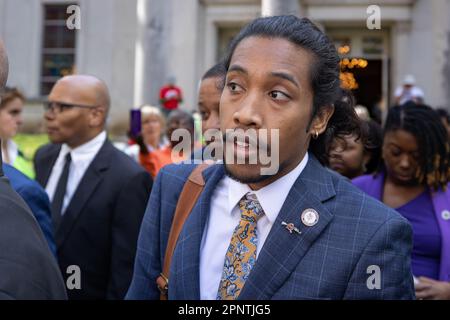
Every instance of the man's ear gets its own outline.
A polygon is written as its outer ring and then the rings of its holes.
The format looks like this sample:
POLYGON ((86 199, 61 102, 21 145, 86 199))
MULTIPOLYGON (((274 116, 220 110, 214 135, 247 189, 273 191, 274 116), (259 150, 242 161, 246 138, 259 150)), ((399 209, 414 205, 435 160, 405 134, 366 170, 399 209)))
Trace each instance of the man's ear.
POLYGON ((105 120, 106 114, 105 115, 106 111, 105 108, 101 107, 98 107, 91 110, 90 109, 89 119, 89 123, 91 127, 98 127, 103 125, 105 120))
POLYGON ((332 105, 328 105, 330 106, 322 107, 320 110, 316 115, 311 124, 309 132, 314 136, 316 133, 319 135, 325 132, 328 123, 330 119, 334 112, 334 106, 332 105))

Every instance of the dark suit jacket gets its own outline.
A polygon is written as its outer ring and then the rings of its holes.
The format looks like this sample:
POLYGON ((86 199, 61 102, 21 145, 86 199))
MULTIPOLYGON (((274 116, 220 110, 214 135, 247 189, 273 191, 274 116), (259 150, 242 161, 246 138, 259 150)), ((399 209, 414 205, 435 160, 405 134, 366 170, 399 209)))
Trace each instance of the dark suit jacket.
MULTIPOLYGON (((55 224, 55 237, 59 262, 63 275, 66 279, 72 273, 67 273, 67 266, 76 265, 81 269, 81 289, 68 290, 69 299, 122 299, 125 295, 131 280, 137 241, 140 226, 152 184, 151 176, 126 155, 117 149, 107 140, 102 147, 86 171, 75 192, 62 218, 52 217, 55 224)), ((39 149, 35 157, 36 179, 42 186, 46 186, 54 164, 59 154, 61 146, 50 144, 39 149)))
POLYGON ((7 164, 3 164, 4 173, 8 178, 13 188, 22 198, 26 202, 37 221, 40 227, 43 232, 52 253, 56 256, 56 247, 53 234, 53 227, 51 217, 50 201, 44 189, 36 182, 30 179, 18 170, 15 168, 7 164))
POLYGON ((26 204, 10 186, 7 178, 3 176, 1 165, 1 154, 0 157, 0 299, 67 299, 65 286, 55 258, 51 252, 40 228, 26 204))
MULTIPOLYGON (((292 187, 273 225, 255 264, 240 294, 239 299, 413 299, 414 292, 410 262, 412 243, 412 231, 408 222, 393 210, 365 194, 351 184, 347 179, 324 168, 312 155, 306 166, 292 187), (301 213, 310 207, 320 213, 317 225, 309 227, 301 223, 301 213), (283 225, 282 221, 294 223, 302 234, 289 233, 283 225)), ((161 271, 169 233, 179 194, 194 165, 170 165, 163 168, 157 177, 140 232, 133 280, 127 295, 127 299, 159 299, 159 294, 154 281, 161 271)), ((225 175, 223 165, 217 164, 208 168, 203 172, 205 187, 181 231, 172 259, 169 277, 169 299, 196 300, 200 298, 199 265, 202 237, 207 219, 210 214, 211 198, 218 183, 225 175)))

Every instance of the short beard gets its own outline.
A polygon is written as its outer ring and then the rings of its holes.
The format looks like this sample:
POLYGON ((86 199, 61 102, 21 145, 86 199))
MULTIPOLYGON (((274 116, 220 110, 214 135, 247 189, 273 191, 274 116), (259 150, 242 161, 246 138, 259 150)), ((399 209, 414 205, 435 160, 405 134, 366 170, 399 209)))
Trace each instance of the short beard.
MULTIPOLYGON (((224 162, 224 167, 225 173, 229 178, 233 179, 233 180, 243 184, 251 184, 260 183, 270 179, 274 177, 273 175, 260 175, 252 177, 239 177, 235 175, 229 170, 228 165, 224 162)), ((281 163, 278 172, 282 172, 283 168, 285 167, 281 163)))

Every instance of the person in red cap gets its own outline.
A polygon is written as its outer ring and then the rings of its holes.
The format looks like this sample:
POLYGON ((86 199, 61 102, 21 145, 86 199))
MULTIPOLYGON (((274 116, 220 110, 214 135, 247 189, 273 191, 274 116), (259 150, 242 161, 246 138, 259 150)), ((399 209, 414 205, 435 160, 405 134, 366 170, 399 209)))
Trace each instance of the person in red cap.
POLYGON ((172 111, 178 108, 179 104, 183 101, 181 89, 175 85, 175 77, 171 76, 168 80, 167 84, 163 86, 160 90, 160 101, 163 111, 166 116, 172 111))

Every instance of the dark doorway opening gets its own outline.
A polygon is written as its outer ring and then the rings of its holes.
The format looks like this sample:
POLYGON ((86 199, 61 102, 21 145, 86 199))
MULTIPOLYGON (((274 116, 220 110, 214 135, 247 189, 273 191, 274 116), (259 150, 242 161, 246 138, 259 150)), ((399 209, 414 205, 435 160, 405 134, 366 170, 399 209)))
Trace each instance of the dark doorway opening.
POLYGON ((356 81, 358 84, 358 89, 352 90, 355 97, 356 103, 365 106, 369 111, 372 118, 376 119, 381 116, 381 110, 379 110, 379 104, 382 98, 382 60, 367 60, 368 62, 367 67, 363 68, 355 68, 349 71, 353 73, 356 81))

